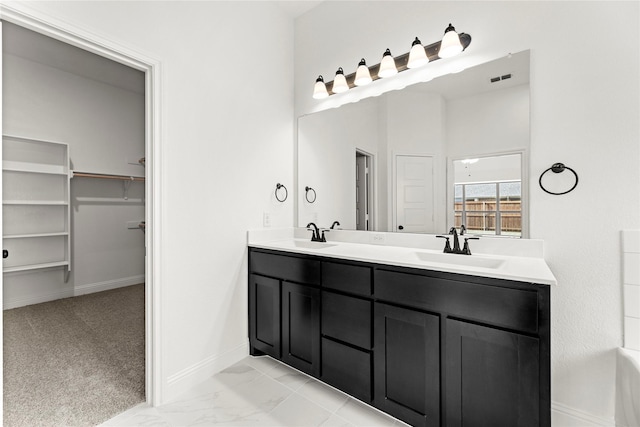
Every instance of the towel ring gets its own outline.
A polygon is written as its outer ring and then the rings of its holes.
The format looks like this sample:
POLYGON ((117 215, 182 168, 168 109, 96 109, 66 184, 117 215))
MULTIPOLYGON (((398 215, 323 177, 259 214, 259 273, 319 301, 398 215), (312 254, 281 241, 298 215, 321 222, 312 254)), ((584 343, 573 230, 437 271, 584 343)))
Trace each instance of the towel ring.
POLYGON ((563 195, 568 193, 575 189, 578 184, 579 179, 577 173, 571 168, 567 166, 562 163, 554 163, 551 167, 545 170, 540 176, 539 180, 539 184, 542 189, 549 194, 556 195, 563 195), (562 192, 552 192, 548 190, 543 186, 542 181, 543 176, 549 171, 556 173, 561 173, 565 171, 565 169, 571 171, 575 177, 575 182, 573 186, 569 190, 562 192))
POLYGON ((314 189, 308 186, 306 186, 305 189, 305 198, 309 203, 313 203, 315 202, 317 197, 316 193, 314 189), (313 199, 311 200, 310 201, 309 194, 310 191, 313 192, 313 199))
POLYGON ((288 191, 286 187, 283 184, 277 183, 276 188, 274 193, 276 198, 279 202, 285 202, 288 196, 288 191), (279 189, 284 189, 285 195, 284 193, 284 198, 281 199, 278 195, 278 190, 281 190, 279 189))

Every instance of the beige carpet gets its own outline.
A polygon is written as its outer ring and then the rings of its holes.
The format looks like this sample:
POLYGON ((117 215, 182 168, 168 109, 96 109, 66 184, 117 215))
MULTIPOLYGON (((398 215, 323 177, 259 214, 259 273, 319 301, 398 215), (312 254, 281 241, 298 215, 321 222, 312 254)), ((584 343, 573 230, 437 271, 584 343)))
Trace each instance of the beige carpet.
POLYGON ((144 400, 145 348, 144 284, 133 286, 4 311, 4 427, 22 426, 95 426, 144 400))

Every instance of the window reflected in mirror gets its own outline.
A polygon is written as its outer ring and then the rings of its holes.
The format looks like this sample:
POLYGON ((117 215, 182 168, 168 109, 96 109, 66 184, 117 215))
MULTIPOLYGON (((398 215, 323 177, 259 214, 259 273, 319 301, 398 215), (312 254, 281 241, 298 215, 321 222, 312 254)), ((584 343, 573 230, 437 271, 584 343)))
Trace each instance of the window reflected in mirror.
POLYGON ((454 171, 454 204, 453 208, 456 228, 464 224, 469 234, 502 236, 511 237, 522 237, 523 223, 522 194, 522 154, 513 154, 458 160, 453 161, 454 171))

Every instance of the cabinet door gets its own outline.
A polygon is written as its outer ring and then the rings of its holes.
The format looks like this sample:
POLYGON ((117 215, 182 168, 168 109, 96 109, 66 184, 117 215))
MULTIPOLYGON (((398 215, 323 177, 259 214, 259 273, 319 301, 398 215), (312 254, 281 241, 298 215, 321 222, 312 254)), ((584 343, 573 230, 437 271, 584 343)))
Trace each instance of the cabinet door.
POLYGON ((439 316, 377 303, 374 308, 374 406, 414 426, 440 426, 440 335, 439 316))
POLYGON ((250 350, 252 355, 258 355, 264 353, 276 358, 280 358, 281 352, 280 313, 280 281, 253 274, 249 274, 249 320, 250 350))
POLYGON ((448 319, 446 325, 446 426, 451 427, 461 426, 512 427, 541 426, 539 412, 539 339, 479 325, 448 319))
POLYGON ((282 289, 282 360, 294 367, 311 375, 318 377, 320 373, 320 289, 289 282, 282 282, 282 289))

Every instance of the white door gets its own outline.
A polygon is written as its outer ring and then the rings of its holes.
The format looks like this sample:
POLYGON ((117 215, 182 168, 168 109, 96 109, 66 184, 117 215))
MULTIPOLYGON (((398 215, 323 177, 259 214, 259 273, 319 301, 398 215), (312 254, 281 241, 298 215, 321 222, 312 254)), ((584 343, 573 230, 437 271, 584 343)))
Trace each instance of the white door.
POLYGON ((425 233, 433 232, 434 224, 433 158, 429 156, 419 156, 397 155, 395 159, 396 182, 395 191, 395 199, 396 205, 394 227, 396 232, 425 233))

